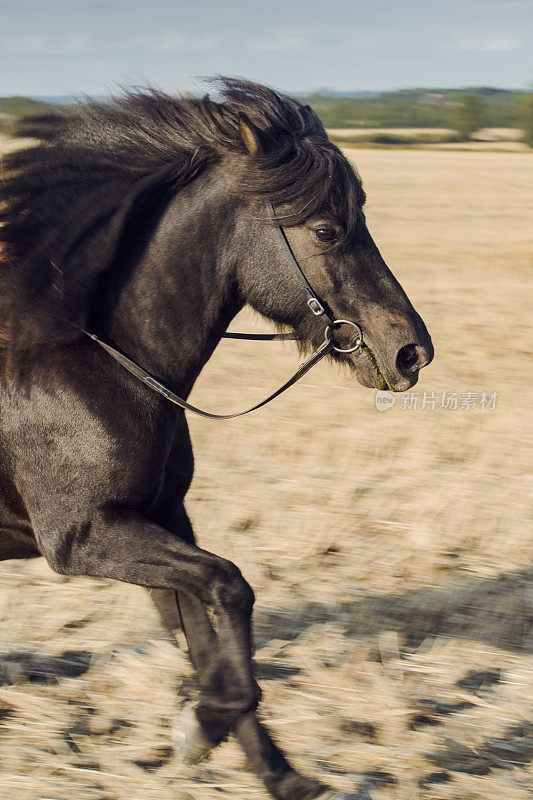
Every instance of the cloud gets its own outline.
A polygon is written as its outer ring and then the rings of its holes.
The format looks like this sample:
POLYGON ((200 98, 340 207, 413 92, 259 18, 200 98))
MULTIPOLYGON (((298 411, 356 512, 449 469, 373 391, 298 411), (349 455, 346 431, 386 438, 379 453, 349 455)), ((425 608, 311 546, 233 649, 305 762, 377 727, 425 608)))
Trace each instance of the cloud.
POLYGON ((528 9, 533 8, 533 0, 499 0, 495 3, 499 8, 507 10, 517 10, 528 9))
POLYGON ((276 35, 269 38, 260 39, 251 41, 248 49, 263 52, 284 52, 301 51, 310 45, 308 41, 301 36, 295 35, 288 35, 284 36, 276 35))
POLYGON ((56 39, 37 35, 29 35, 12 39, 4 43, 2 47, 3 53, 10 55, 74 56, 88 55, 96 52, 96 48, 89 37, 82 33, 71 33, 60 39, 56 39))
POLYGON ((219 47, 224 40, 224 36, 217 34, 203 34, 199 36, 189 37, 177 32, 167 32, 147 37, 142 37, 132 41, 116 43, 120 49, 135 49, 139 48, 149 52, 157 54, 169 55, 176 53, 209 52, 219 47))
POLYGON ((141 51, 156 55, 169 55, 180 53, 194 53, 211 52, 221 45, 224 40, 224 36, 217 34, 203 34, 199 36, 188 37, 176 32, 167 32, 147 37, 102 41, 95 40, 83 33, 71 33, 61 38, 29 35, 13 39, 3 44, 2 53, 13 56, 47 56, 70 57, 96 55, 114 55, 118 53, 135 53, 141 51))
POLYGON ((495 52, 507 52, 519 50, 522 46, 522 41, 518 36, 511 34, 481 34, 477 32, 459 32, 454 35, 448 45, 448 49, 459 51, 495 52))

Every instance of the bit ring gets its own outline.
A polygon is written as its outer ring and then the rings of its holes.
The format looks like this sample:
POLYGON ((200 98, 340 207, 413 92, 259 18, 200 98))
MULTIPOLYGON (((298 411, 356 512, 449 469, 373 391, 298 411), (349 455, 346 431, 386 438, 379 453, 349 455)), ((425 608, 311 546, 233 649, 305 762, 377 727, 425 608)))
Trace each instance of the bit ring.
POLYGON ((346 354, 351 353, 360 348, 363 343, 363 336, 361 328, 355 323, 349 320, 341 319, 334 320, 333 325, 328 325, 325 332, 325 340, 329 342, 332 338, 332 330, 333 326, 345 324, 350 325, 355 329, 355 342, 353 346, 348 348, 341 348, 334 345, 333 350, 337 352, 346 354))

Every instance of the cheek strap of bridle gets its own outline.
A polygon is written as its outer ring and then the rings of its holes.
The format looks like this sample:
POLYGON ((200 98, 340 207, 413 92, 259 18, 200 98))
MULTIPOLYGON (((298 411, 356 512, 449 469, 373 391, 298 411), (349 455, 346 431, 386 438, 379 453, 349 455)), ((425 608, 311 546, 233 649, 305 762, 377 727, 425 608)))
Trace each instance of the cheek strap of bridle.
MULTIPOLYGON (((323 342, 299 367, 295 374, 279 388, 262 401, 243 411, 229 414, 215 414, 196 407, 177 395, 134 361, 109 344, 103 341, 95 334, 82 329, 83 333, 97 343, 120 364, 133 375, 158 394, 181 408, 210 419, 228 419, 242 416, 260 408, 273 400, 301 379, 310 369, 330 352, 349 353, 359 349, 363 343, 361 329, 354 323, 347 320, 335 320, 327 308, 316 296, 311 286, 300 267, 295 257, 282 227, 277 222, 274 226, 289 262, 307 297, 307 305, 314 316, 324 318, 325 328, 325 337, 323 342), (340 324, 347 324, 355 327, 354 347, 344 349, 337 347, 332 337, 332 330, 340 324)), ((283 334, 225 333, 222 338, 228 338, 250 340, 293 340, 297 338, 292 334, 283 334)), ((270 218, 275 221, 276 217, 272 204, 267 203, 267 210, 270 218)))
POLYGON ((265 203, 270 219, 275 222, 274 228, 277 234, 288 261, 294 272, 307 298, 307 305, 312 313, 316 316, 324 319, 325 327, 333 327, 336 322, 326 305, 321 302, 316 295, 311 285, 302 270, 292 250, 283 227, 277 222, 277 218, 272 203, 265 203))

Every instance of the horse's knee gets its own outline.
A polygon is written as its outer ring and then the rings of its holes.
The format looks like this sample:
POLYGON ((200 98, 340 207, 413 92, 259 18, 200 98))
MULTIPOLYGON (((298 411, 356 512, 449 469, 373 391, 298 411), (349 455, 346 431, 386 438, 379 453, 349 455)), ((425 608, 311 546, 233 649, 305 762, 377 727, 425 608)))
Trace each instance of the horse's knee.
POLYGON ((222 569, 218 571, 211 585, 209 602, 215 609, 226 610, 232 610, 244 615, 251 615, 255 599, 254 592, 236 565, 231 562, 227 561, 222 569))

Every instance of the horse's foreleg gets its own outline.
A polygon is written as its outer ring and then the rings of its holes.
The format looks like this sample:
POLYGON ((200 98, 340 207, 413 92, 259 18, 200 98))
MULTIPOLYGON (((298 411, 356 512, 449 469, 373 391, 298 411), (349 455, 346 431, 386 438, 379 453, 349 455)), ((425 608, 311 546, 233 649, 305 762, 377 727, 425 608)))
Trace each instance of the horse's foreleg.
MULTIPOLYGON (((236 622, 241 625, 241 632, 236 635, 225 633, 217 616, 218 636, 215 632, 205 605, 199 597, 187 592, 156 589, 149 592, 164 624, 174 637, 180 629, 186 637, 190 657, 196 672, 197 682, 200 688, 200 700, 196 708, 196 714, 212 748, 228 735, 232 720, 243 710, 238 695, 233 697, 236 687, 228 678, 234 676, 226 649, 229 640, 236 641, 241 648, 239 659, 246 661, 248 681, 255 684, 251 664, 251 622, 250 614, 236 622)), ((194 532, 182 504, 178 509, 155 517, 154 521, 161 522, 175 535, 190 544, 195 544, 194 532)), ((189 754, 192 759, 195 752, 201 757, 201 736, 194 736, 194 731, 190 738, 192 746, 189 754)), ((186 723, 189 730, 195 727, 188 713, 186 723)))
POLYGON ((202 701, 206 696, 211 698, 217 689, 224 696, 227 677, 223 674, 219 650, 219 643, 203 603, 193 596, 173 591, 156 589, 150 592, 151 598, 159 612, 164 625, 179 642, 179 632, 183 633, 187 642, 190 659, 195 669, 197 682, 200 689, 200 701, 194 712, 195 717, 191 717, 190 710, 187 710, 185 717, 179 720, 177 732, 181 740, 180 748, 186 762, 194 763, 202 759, 215 746, 225 739, 230 730, 231 722, 224 713, 216 712, 202 701))
POLYGON ((225 713, 231 718, 256 707, 259 700, 259 689, 253 677, 251 661, 250 620, 254 597, 252 590, 236 566, 231 562, 199 548, 194 544, 142 516, 139 512, 114 509, 94 513, 90 520, 66 525, 64 530, 36 530, 44 554, 52 568, 63 574, 80 574, 111 578, 152 588, 163 588, 185 593, 202 601, 213 613, 225 672, 231 677, 224 697, 216 692, 205 699, 205 704, 225 713))
MULTIPOLYGON (((186 760, 193 762, 202 759, 211 748, 225 737, 231 728, 239 741, 253 770, 263 781, 273 796, 282 800, 305 800, 318 797, 328 798, 326 787, 297 773, 291 766, 258 719, 254 711, 242 714, 231 723, 226 715, 214 712, 200 702, 195 717, 191 717, 191 709, 187 710, 185 717, 180 720, 181 748, 186 760)), ((196 598, 180 593, 157 590, 150 593, 166 627, 175 635, 181 628, 187 640, 190 656, 197 673, 199 685, 205 687, 211 686, 214 679, 219 686, 221 678, 227 680, 229 675, 215 675, 218 662, 219 643, 203 604, 196 598)))

